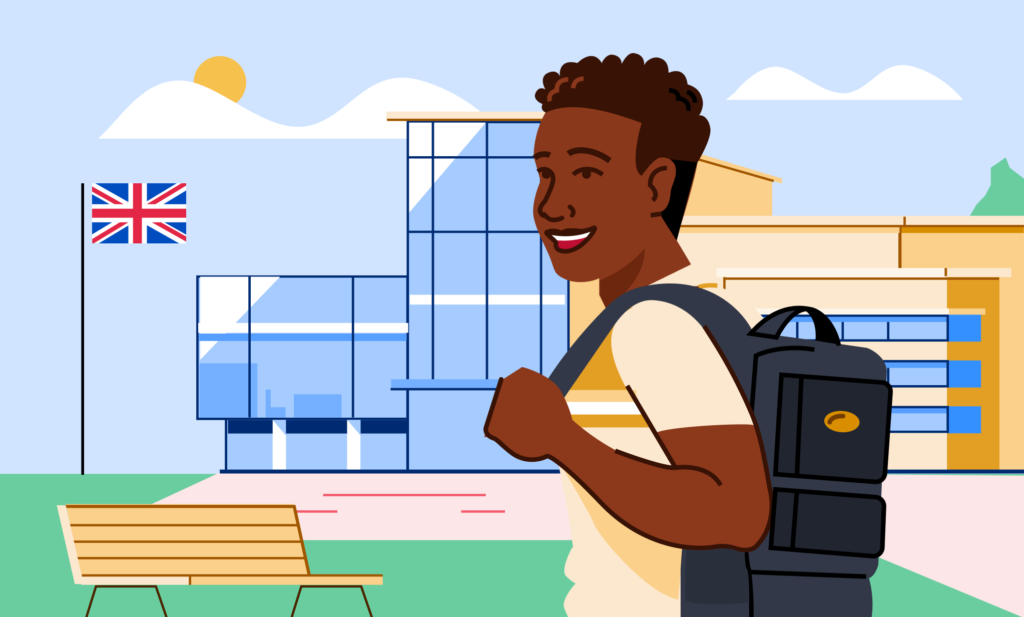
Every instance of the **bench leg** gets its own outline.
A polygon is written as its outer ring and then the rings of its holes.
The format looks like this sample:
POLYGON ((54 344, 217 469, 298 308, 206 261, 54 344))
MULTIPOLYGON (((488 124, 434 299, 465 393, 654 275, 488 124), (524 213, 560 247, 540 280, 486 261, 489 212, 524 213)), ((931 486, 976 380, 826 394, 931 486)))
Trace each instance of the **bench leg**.
POLYGON ((163 612, 164 617, 168 617, 167 614, 161 595, 159 591, 158 586, 152 586, 155 591, 161 606, 161 608, 163 612))
POLYGON ((359 586, 359 588, 362 594, 368 611, 369 617, 372 617, 372 611, 370 608, 370 606, 363 586, 359 586))
MULTIPOLYGON (((357 586, 361 592, 368 611, 369 617, 373 617, 371 609, 363 586, 357 586)), ((294 617, 302 590, 307 586, 300 586, 296 598, 291 615, 291 617, 294 617)), ((311 586, 309 587, 330 588, 351 588, 356 586, 311 586)))
POLYGON ((98 586, 94 586, 93 592, 92 592, 85 616, 85 617, 89 616, 96 592, 99 587, 98 586))
POLYGON ((164 617, 168 617, 161 595, 157 586, 143 586, 121 585, 110 586, 100 585, 95 586, 91 595, 90 600, 85 617, 89 616, 96 593, 99 588, 153 588, 156 592, 164 617))
POLYGON ((296 611, 300 596, 304 587, 300 585, 295 601, 291 615, 291 617, 294 617, 295 611, 296 611))

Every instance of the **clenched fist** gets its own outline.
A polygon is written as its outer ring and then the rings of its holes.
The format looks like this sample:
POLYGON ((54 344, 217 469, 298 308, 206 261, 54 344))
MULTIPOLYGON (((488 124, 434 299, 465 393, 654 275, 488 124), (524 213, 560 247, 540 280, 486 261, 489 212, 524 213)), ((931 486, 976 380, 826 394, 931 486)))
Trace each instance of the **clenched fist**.
POLYGON ((499 380, 484 428, 485 435, 500 445, 516 458, 527 461, 538 461, 552 456, 560 443, 564 443, 576 426, 571 417, 568 406, 559 388, 545 376, 525 368, 521 368, 506 378, 499 380))

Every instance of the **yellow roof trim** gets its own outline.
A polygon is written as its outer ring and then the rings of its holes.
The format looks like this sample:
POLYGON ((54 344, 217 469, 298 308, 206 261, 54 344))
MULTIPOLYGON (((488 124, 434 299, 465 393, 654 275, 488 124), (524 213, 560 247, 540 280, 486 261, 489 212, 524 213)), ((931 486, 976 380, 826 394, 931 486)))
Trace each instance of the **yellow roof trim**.
POLYGON ((701 162, 725 168, 730 170, 735 171, 778 183, 782 182, 781 178, 724 161, 704 155, 702 155, 700 159, 701 162))

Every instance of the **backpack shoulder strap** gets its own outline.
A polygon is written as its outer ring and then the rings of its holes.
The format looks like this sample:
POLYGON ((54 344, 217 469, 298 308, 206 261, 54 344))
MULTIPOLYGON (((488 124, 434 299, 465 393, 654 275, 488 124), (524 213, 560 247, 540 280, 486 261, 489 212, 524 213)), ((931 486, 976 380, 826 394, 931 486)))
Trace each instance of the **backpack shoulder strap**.
POLYGON ((688 313, 700 323, 716 330, 723 326, 736 325, 746 331, 747 323, 734 307, 715 294, 704 289, 683 284, 658 284, 637 288, 624 294, 615 300, 602 311, 578 338, 552 372, 550 378, 560 389, 563 395, 567 394, 617 322, 631 307, 646 301, 660 301, 675 305, 688 313))

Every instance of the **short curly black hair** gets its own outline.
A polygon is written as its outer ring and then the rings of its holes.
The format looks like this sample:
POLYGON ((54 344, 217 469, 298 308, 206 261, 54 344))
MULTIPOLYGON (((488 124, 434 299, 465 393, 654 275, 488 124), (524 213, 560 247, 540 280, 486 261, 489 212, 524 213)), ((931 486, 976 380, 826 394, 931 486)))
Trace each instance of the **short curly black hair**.
POLYGON ((661 216, 677 238, 697 166, 710 136, 710 124, 701 114, 703 101, 699 91, 688 83, 684 74, 669 70, 666 62, 658 57, 646 61, 638 54, 630 54, 623 61, 611 54, 602 61, 592 56, 564 64, 559 72, 550 72, 543 77, 543 87, 535 93, 545 112, 563 108, 580 107, 613 113, 642 123, 637 145, 636 165, 639 173, 643 173, 656 158, 665 157, 672 159, 677 170, 669 205, 661 216))

